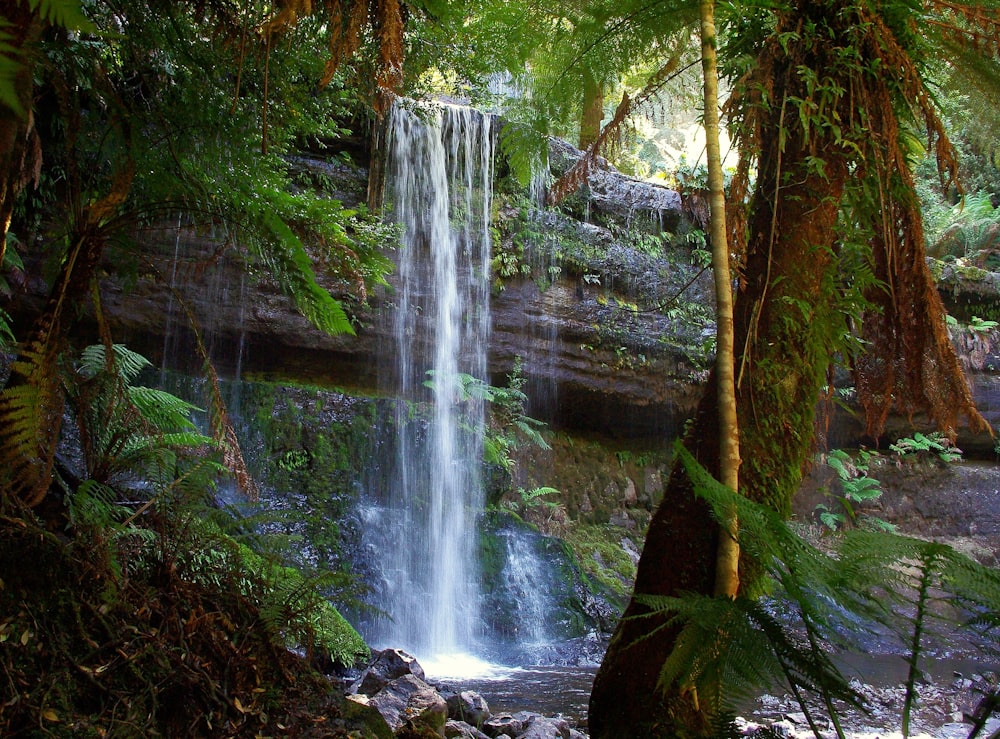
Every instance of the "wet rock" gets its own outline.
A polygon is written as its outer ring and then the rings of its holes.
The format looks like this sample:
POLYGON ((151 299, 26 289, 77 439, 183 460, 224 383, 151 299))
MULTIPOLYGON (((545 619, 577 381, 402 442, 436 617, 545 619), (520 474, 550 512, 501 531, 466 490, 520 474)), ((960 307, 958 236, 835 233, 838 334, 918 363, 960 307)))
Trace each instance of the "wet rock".
POLYGON ((397 733, 408 724, 421 725, 441 733, 447 720, 447 704, 443 697, 431 686, 410 673, 390 682, 370 699, 369 703, 376 708, 392 729, 397 733))
POLYGON ((638 500, 638 496, 635 484, 631 478, 627 478, 624 494, 624 501, 627 506, 635 506, 638 500))
POLYGON ((406 675, 411 675, 421 680, 425 679, 425 674, 415 657, 399 649, 386 649, 376 654, 371 663, 351 685, 348 693, 362 693, 372 697, 381 690, 391 681, 406 675))
POLYGON ((519 737, 537 714, 526 711, 520 711, 513 714, 503 713, 493 716, 485 722, 482 727, 483 732, 495 739, 499 739, 500 735, 507 735, 511 737, 519 737))
POLYGON ((474 691, 462 691, 458 693, 453 693, 446 696, 449 718, 464 722, 477 727, 481 725, 492 716, 489 707, 483 696, 474 691))
POLYGON ((444 736, 448 739, 489 739, 489 736, 473 726, 463 721, 454 720, 450 720, 446 722, 444 729, 444 736))
POLYGON ((522 733, 518 735, 517 739, 570 739, 570 727, 568 722, 563 719, 536 716, 531 720, 522 733))
POLYGON ((393 739, 393 730, 385 719, 374 706, 370 705, 368 697, 362 694, 348 696, 341 706, 341 718, 346 728, 356 730, 361 735, 378 739, 393 739))

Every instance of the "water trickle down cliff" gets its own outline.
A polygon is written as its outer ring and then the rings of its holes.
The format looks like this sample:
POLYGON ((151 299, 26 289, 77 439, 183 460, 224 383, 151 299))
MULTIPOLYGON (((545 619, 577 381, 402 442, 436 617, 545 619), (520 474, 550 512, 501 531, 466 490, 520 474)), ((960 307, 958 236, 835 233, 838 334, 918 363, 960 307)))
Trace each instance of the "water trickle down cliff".
POLYGON ((379 382, 383 393, 396 399, 377 427, 378 447, 367 481, 366 544, 378 552, 382 573, 376 587, 377 604, 388 616, 375 619, 367 638, 376 645, 400 646, 424 657, 474 652, 479 633, 479 580, 476 562, 476 518, 483 505, 481 470, 484 418, 483 397, 474 391, 485 383, 489 327, 489 217, 492 193, 494 131, 490 117, 466 108, 438 106, 413 110, 397 104, 388 121, 385 180, 387 213, 401 227, 396 287, 380 320, 391 322, 391 344, 380 352, 379 382))

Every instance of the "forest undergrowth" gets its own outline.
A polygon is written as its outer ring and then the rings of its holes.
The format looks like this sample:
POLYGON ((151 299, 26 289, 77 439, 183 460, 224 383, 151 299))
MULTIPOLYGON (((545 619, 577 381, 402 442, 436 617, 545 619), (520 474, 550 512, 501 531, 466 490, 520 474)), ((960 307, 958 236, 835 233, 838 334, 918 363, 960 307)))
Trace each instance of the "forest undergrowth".
MULTIPOLYGON (((108 558, 105 543, 93 540, 83 530, 67 534, 32 513, 9 515, 0 517, 0 667, 3 671, 0 710, 0 736, 115 737, 191 736, 234 737, 281 736, 320 737, 375 734, 363 730, 364 719, 316 666, 286 647, 286 637, 261 612, 261 606, 230 583, 215 587, 182 577, 182 568, 166 557, 156 567, 129 572, 108 558)), ((153 521, 164 541, 177 536, 173 522, 153 521)), ((138 541, 119 541, 119 549, 137 546, 138 541)))

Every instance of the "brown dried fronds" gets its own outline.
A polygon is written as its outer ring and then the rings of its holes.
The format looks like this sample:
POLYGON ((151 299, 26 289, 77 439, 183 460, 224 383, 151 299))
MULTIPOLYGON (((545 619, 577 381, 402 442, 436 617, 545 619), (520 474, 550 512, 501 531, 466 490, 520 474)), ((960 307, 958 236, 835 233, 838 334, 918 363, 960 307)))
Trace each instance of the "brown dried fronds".
POLYGON ((256 502, 259 498, 259 489, 244 458, 220 388, 218 375, 203 341, 191 306, 174 290, 174 297, 185 311, 196 341, 196 348, 203 363, 203 371, 207 380, 208 402, 208 414, 210 434, 218 445, 223 457, 222 463, 233 476, 238 487, 251 501, 256 502))
POLYGON ((403 38, 403 19, 399 0, 377 0, 376 28, 380 52, 380 69, 376 78, 376 111, 380 116, 388 111, 402 84, 404 51, 403 38))
POLYGON ((361 34, 368 16, 368 6, 366 2, 353 1, 347 8, 341 0, 327 0, 325 4, 330 30, 330 36, 328 46, 330 55, 319 83, 321 88, 329 84, 342 63, 354 55, 360 46, 361 34))
MULTIPOLYGON (((401 0, 324 0, 322 4, 329 28, 328 50, 329 56, 318 83, 321 88, 329 84, 340 67, 359 51, 364 35, 365 26, 369 26, 379 47, 379 68, 375 76, 375 110, 380 115, 385 113, 400 90, 403 81, 404 41, 404 15, 401 0)), ((293 28, 299 20, 318 11, 312 0, 283 0, 277 7, 276 13, 260 27, 260 34, 265 40, 293 28)))
POLYGON ((280 0, 276 4, 274 14, 261 26, 260 31, 262 37, 267 37, 287 31, 295 27, 300 19, 311 15, 313 11, 312 0, 280 0))
MULTIPOLYGON (((807 4, 782 17, 757 66, 738 83, 729 104, 730 120, 738 121, 735 133, 741 151, 758 152, 769 136, 811 147, 830 134, 830 128, 800 129, 800 106, 807 103, 811 114, 826 104, 825 115, 837 128, 840 144, 854 162, 854 179, 867 182, 868 204, 854 216, 872 218, 872 268, 880 285, 865 296, 874 307, 864 315, 861 331, 869 349, 855 360, 855 381, 870 435, 879 434, 890 412, 928 413, 942 430, 952 435, 963 418, 973 430, 989 429, 975 406, 945 326, 944 310, 925 262, 923 226, 903 133, 914 122, 923 124, 929 136, 929 147, 936 155, 943 182, 957 184, 957 158, 915 61, 882 17, 866 6, 852 6, 852 13, 820 17, 857 50, 853 57, 831 49, 825 62, 822 38, 812 45, 782 43, 782 37, 803 32, 805 16, 819 10, 807 4), (827 97, 814 96, 804 84, 801 69, 812 70, 827 97), (775 99, 775 80, 786 80, 786 97, 775 99)), ((777 183, 773 193, 757 193, 755 197, 780 198, 783 146, 771 147, 773 161, 741 161, 730 195, 737 206, 744 201, 752 165, 779 173, 768 180, 777 183)), ((734 245, 741 243, 745 227, 738 206, 730 210, 734 245)), ((986 17, 977 11, 965 19, 986 22, 986 17)))
POLYGON ((969 48, 979 53, 991 56, 1000 56, 1000 12, 997 8, 971 3, 948 2, 944 0, 927 0, 926 5, 930 12, 925 19, 928 25, 936 29, 946 38, 964 48, 969 48))
POLYGON ((654 98, 658 93, 674 76, 680 63, 681 55, 678 51, 655 73, 650 77, 642 91, 632 98, 625 92, 612 118, 602 129, 598 136, 579 159, 550 187, 547 199, 549 205, 557 205, 586 182, 589 173, 600 155, 618 142, 626 135, 628 120, 636 110, 654 98))

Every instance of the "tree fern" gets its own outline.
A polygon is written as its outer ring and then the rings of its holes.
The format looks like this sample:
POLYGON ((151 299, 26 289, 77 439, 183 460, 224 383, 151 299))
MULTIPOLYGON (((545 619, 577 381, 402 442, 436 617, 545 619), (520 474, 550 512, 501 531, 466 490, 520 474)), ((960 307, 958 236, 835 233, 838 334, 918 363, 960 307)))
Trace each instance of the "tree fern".
POLYGON ((837 549, 831 557, 804 541, 773 511, 732 493, 712 478, 683 447, 677 447, 681 462, 694 484, 696 494, 706 500, 720 520, 735 508, 740 521, 740 547, 764 575, 751 591, 761 593, 771 589, 798 618, 790 627, 777 622, 757 599, 741 596, 728 604, 700 595, 671 598, 641 598, 651 609, 671 615, 668 625, 683 625, 677 648, 665 661, 662 681, 697 687, 700 694, 709 696, 752 684, 762 688, 779 674, 790 687, 813 725, 806 694, 819 695, 841 737, 836 699, 859 706, 859 697, 831 663, 822 645, 828 642, 849 649, 862 649, 857 639, 858 623, 881 624, 898 636, 908 667, 901 721, 904 737, 909 735, 927 637, 942 624, 959 628, 988 646, 1000 641, 1000 573, 975 562, 945 544, 902 536, 890 532, 853 529, 837 539, 837 549), (696 646, 699 641, 708 646, 700 653, 696 646), (722 660, 720 665, 708 665, 711 659, 722 660), (805 636, 794 636, 797 627, 805 636))
POLYGON ((223 469, 207 452, 217 449, 213 439, 199 432, 190 416, 200 409, 164 391, 133 385, 132 381, 150 364, 145 358, 121 345, 114 345, 110 354, 104 344, 86 347, 78 365, 68 379, 67 396, 73 409, 86 462, 86 478, 118 491, 119 496, 136 494, 129 487, 136 485, 151 485, 148 496, 155 497, 170 491, 177 493, 194 487, 202 497, 212 488, 214 480, 223 469))
POLYGON ((83 14, 79 0, 27 0, 30 8, 38 13, 38 15, 47 21, 62 28, 92 33, 97 30, 91 20, 83 14))
POLYGON ((845 536, 839 550, 844 577, 864 598, 860 612, 886 626, 901 639, 908 668, 902 718, 902 734, 908 737, 911 726, 913 705, 927 636, 946 624, 949 631, 959 625, 968 636, 977 636, 987 644, 996 642, 996 614, 1000 613, 1000 572, 979 564, 945 544, 892 534, 866 531, 853 531, 845 536))
POLYGON ((20 355, 11 367, 11 380, 0 395, 0 478, 4 491, 12 493, 28 506, 34 505, 44 497, 49 488, 63 415, 64 393, 58 372, 59 350, 58 341, 44 335, 21 349, 20 355))

